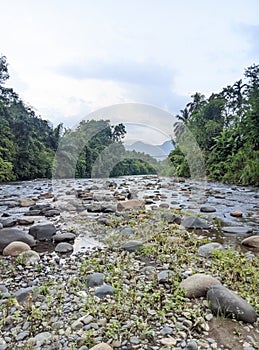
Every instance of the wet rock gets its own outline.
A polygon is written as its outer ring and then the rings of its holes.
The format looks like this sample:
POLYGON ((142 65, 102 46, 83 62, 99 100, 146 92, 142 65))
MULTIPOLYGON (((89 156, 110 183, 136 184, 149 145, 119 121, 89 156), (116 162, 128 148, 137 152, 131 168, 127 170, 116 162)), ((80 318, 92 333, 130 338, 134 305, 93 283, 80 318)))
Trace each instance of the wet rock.
POLYGON ((93 273, 87 276, 87 287, 90 288, 99 286, 103 285, 104 275, 101 273, 93 273))
POLYGON ((132 241, 129 241, 124 244, 123 244, 121 248, 124 250, 128 251, 129 252, 133 252, 142 248, 143 246, 143 242, 135 240, 130 240, 132 241))
POLYGON ((233 217, 242 217, 243 215, 242 211, 238 210, 236 210, 232 212, 229 214, 233 217))
POLYGON ((0 218, 0 223, 3 225, 1 226, 5 228, 7 227, 11 227, 15 226, 17 222, 16 218, 8 218, 4 219, 0 218))
POLYGON ((203 206, 200 208, 200 212, 210 213, 215 212, 216 212, 216 208, 209 206, 203 206))
POLYGON ((23 242, 18 241, 14 241, 9 244, 3 249, 3 255, 8 256, 13 256, 13 257, 17 256, 21 253, 23 252, 31 249, 29 245, 23 242))
POLYGON ((255 309, 251 306, 242 298, 232 291, 221 285, 214 285, 209 288, 207 294, 207 298, 209 302, 209 305, 212 311, 216 315, 221 315, 225 317, 235 318, 242 321, 249 323, 254 323, 257 319, 257 315, 255 309))
POLYGON ((20 241, 26 243, 31 247, 31 246, 35 246, 36 242, 35 241, 31 235, 22 231, 18 229, 10 228, 4 228, 0 230, 0 252, 9 244, 12 242, 16 241, 20 241))
POLYGON ((60 242, 60 244, 59 242, 55 248, 55 252, 60 253, 69 253, 73 251, 73 246, 70 244, 66 242, 60 242))
POLYGON ((216 250, 221 250, 223 249, 223 245, 222 244, 215 242, 211 242, 213 243, 210 243, 203 245, 198 248, 198 254, 201 256, 207 257, 211 256, 211 253, 216 250))
POLYGON ((110 295, 112 296, 114 294, 115 290, 112 286, 107 284, 108 285, 103 285, 97 288, 94 294, 96 296, 100 298, 104 298, 105 296, 110 295))
POLYGON ((20 199, 19 202, 19 206, 22 207, 29 207, 35 204, 35 201, 33 199, 27 198, 23 198, 25 199, 20 199))
POLYGON ((193 216, 189 216, 191 217, 185 217, 181 224, 187 229, 209 229, 210 227, 206 221, 193 216))
POLYGON ((226 233, 237 234, 247 234, 252 232, 252 228, 245 226, 247 227, 235 226, 225 226, 227 227, 222 227, 222 231, 226 233))
POLYGON ((53 235, 56 233, 56 229, 54 225, 52 224, 35 224, 37 225, 33 225, 29 230, 29 234, 33 236, 35 239, 40 241, 43 240, 51 240, 53 235))
POLYGON ((243 245, 255 248, 259 248, 259 235, 255 235, 248 237, 244 239, 241 243, 243 245))
POLYGON ((210 286, 215 285, 220 283, 217 279, 209 275, 199 273, 191 276, 184 280, 180 283, 180 287, 184 289, 186 292, 186 296, 190 298, 202 297, 206 296, 206 294, 210 286))
POLYGON ((72 233, 68 232, 60 234, 58 234, 54 235, 52 238, 54 242, 62 242, 73 241, 76 237, 76 235, 72 233))
POLYGON ((40 257, 38 253, 36 251, 30 250, 28 250, 20 254, 19 255, 19 256, 23 261, 25 265, 33 265, 39 262, 40 261, 40 257))
POLYGON ((117 206, 117 210, 119 211, 136 210, 142 209, 145 208, 145 201, 143 200, 131 199, 133 200, 123 201, 119 201, 118 205, 117 206))

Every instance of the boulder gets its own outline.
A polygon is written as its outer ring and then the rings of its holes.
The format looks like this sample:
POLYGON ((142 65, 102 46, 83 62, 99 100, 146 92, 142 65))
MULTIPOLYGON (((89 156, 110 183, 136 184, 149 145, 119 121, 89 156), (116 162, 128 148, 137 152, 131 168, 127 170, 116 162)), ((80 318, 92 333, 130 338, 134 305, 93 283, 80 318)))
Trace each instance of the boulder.
POLYGON ((101 273, 96 273, 98 272, 94 273, 93 273, 87 276, 87 287, 90 288, 91 288, 103 285, 104 275, 101 273))
POLYGON ((185 217, 181 224, 187 229, 209 229, 210 227, 206 221, 201 219, 197 217, 191 216, 187 217, 185 217))
POLYGON ((145 208, 145 202, 144 200, 130 199, 132 200, 123 201, 119 201, 117 206, 117 210, 120 211, 138 210, 141 209, 145 208))
POLYGON ((237 217, 242 217, 243 215, 241 211, 240 210, 236 210, 232 212, 231 211, 230 216, 237 217))
POLYGON ((129 252, 133 252, 142 248, 143 246, 143 242, 134 240, 130 240, 132 241, 129 241, 124 244, 123 244, 121 248, 124 250, 125 250, 129 252))
POLYGON ((55 252, 60 253, 69 253, 73 251, 73 246, 70 244, 66 242, 61 242, 60 244, 59 242, 55 248, 55 252))
POLYGON ((249 237, 248 237, 244 239, 241 243, 241 244, 246 246, 255 248, 259 248, 259 235, 254 235, 249 237))
POLYGON ((200 212, 210 213, 215 212, 216 212, 216 208, 209 206, 203 206, 200 208, 200 212))
POLYGON ((115 290, 112 286, 107 284, 108 285, 103 285, 97 288, 94 294, 96 296, 100 298, 103 298, 108 295, 114 295, 115 290))
POLYGON ((29 198, 23 198, 25 199, 20 199, 19 202, 19 206, 22 207, 29 207, 35 204, 35 201, 33 199, 29 198))
POLYGON ((0 223, 3 225, 1 226, 5 228, 8 227, 12 227, 16 225, 17 221, 15 218, 5 218, 7 219, 0 218, 0 223))
POLYGON ((39 262, 40 260, 40 255, 35 251, 31 250, 27 250, 27 251, 22 252, 19 256, 22 260, 25 265, 33 265, 39 262))
POLYGON ((198 254, 201 256, 207 257, 211 256, 211 253, 216 250, 222 250, 224 249, 222 244, 216 242, 212 242, 212 243, 205 244, 199 247, 198 250, 198 254))
POLYGON ((35 239, 40 241, 45 240, 51 240, 53 235, 56 233, 56 229, 54 225, 52 224, 37 224, 30 227, 29 232, 29 234, 33 236, 35 239))
POLYGON ((66 233, 59 234, 55 234, 52 238, 53 238, 54 242, 60 242, 73 241, 76 237, 76 235, 70 232, 66 232, 66 233))
POLYGON ((29 245, 23 242, 19 241, 14 241, 9 244, 3 249, 3 255, 8 256, 17 256, 21 253, 31 249, 29 245))
POLYGON ((188 298, 192 298, 205 297, 208 290, 212 285, 216 285, 221 283, 217 280, 217 279, 209 275, 204 274, 200 273, 197 273, 187 278, 180 283, 180 287, 184 289, 186 291, 186 295, 188 298))
POLYGON ((222 227, 222 231, 226 233, 237 234, 247 234, 252 232, 252 228, 245 226, 244 227, 238 226, 225 226, 227 227, 222 227))
POLYGON ((18 303, 21 305, 27 304, 31 300, 33 296, 33 292, 35 288, 36 287, 29 287, 25 288, 21 288, 12 296, 17 299, 18 303))
POLYGON ((161 216, 161 218, 165 221, 170 224, 175 223, 179 225, 181 224, 181 217, 177 215, 170 213, 163 213, 161 216))
POLYGON ((256 322, 257 318, 257 314, 254 308, 246 302, 243 298, 239 296, 235 293, 227 288, 221 285, 214 285, 209 288, 207 295, 207 299, 209 303, 210 308, 215 315, 220 315, 225 317, 234 318, 248 323, 252 323, 256 322))
POLYGON ((17 224, 20 225, 31 225, 33 224, 35 220, 31 218, 18 218, 17 220, 17 224))
POLYGON ((46 211, 45 211, 44 215, 46 216, 44 217, 52 217, 60 215, 60 211, 57 209, 51 209, 46 211))
POLYGON ((31 248, 31 246, 35 246, 36 243, 33 237, 29 234, 22 231, 18 229, 10 228, 4 228, 0 230, 0 252, 2 252, 5 247, 12 242, 17 241, 23 242, 28 244, 31 248))

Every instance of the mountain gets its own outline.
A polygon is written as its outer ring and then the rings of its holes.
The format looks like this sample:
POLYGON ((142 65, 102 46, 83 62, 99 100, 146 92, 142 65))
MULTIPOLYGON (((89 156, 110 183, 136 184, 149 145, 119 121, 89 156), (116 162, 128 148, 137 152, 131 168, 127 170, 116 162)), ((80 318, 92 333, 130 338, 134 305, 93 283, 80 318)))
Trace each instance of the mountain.
POLYGON ((170 140, 166 140, 162 145, 153 145, 145 143, 141 141, 138 141, 130 145, 125 145, 125 149, 130 151, 134 151, 147 154, 153 157, 158 160, 163 160, 167 158, 167 157, 174 148, 173 144, 170 140))

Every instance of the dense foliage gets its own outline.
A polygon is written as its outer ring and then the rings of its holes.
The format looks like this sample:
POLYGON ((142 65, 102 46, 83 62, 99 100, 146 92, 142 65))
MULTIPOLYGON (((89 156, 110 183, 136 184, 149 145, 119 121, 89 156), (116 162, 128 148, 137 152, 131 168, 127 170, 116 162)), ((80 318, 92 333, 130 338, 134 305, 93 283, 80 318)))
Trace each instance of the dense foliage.
POLYGON ((101 177, 118 176, 123 175, 156 173, 155 166, 156 162, 150 157, 140 153, 132 152, 126 152, 121 142, 126 132, 123 124, 112 126, 109 121, 99 120, 82 121, 75 130, 64 130, 61 123, 55 128, 46 121, 37 116, 31 107, 27 106, 11 88, 7 88, 3 85, 9 77, 6 56, 0 56, 0 182, 14 180, 25 180, 52 176, 54 162, 54 176, 59 177, 81 177, 85 178, 94 176, 101 177))
POLYGON ((181 115, 176 116, 180 120, 175 125, 176 142, 177 148, 171 152, 170 158, 173 163, 175 175, 188 177, 194 174, 191 170, 191 160, 194 156, 193 143, 186 147, 186 142, 188 145, 188 139, 187 135, 191 132, 201 151, 206 167, 206 172, 209 179, 247 185, 259 185, 259 65, 253 65, 245 70, 244 79, 239 80, 232 86, 228 86, 219 93, 213 94, 207 99, 201 93, 195 93, 192 97, 193 100, 181 111, 181 115))

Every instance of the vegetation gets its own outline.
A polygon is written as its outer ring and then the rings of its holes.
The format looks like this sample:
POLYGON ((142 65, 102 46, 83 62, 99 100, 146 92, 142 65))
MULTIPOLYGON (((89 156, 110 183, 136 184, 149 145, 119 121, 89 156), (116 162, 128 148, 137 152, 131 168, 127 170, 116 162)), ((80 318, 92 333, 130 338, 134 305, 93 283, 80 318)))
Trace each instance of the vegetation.
POLYGON ((189 177, 195 175, 192 166, 193 155, 197 153, 193 150, 193 142, 189 142, 188 137, 188 133, 192 134, 201 151, 201 155, 205 162, 208 179, 247 185, 259 185, 259 65, 253 65, 245 70, 244 81, 241 79, 232 86, 228 86, 219 93, 213 94, 207 99, 201 93, 195 93, 192 97, 192 101, 182 110, 180 115, 176 115, 180 122, 175 123, 176 144, 177 146, 175 150, 171 152, 170 158, 174 166, 174 175, 189 177))

